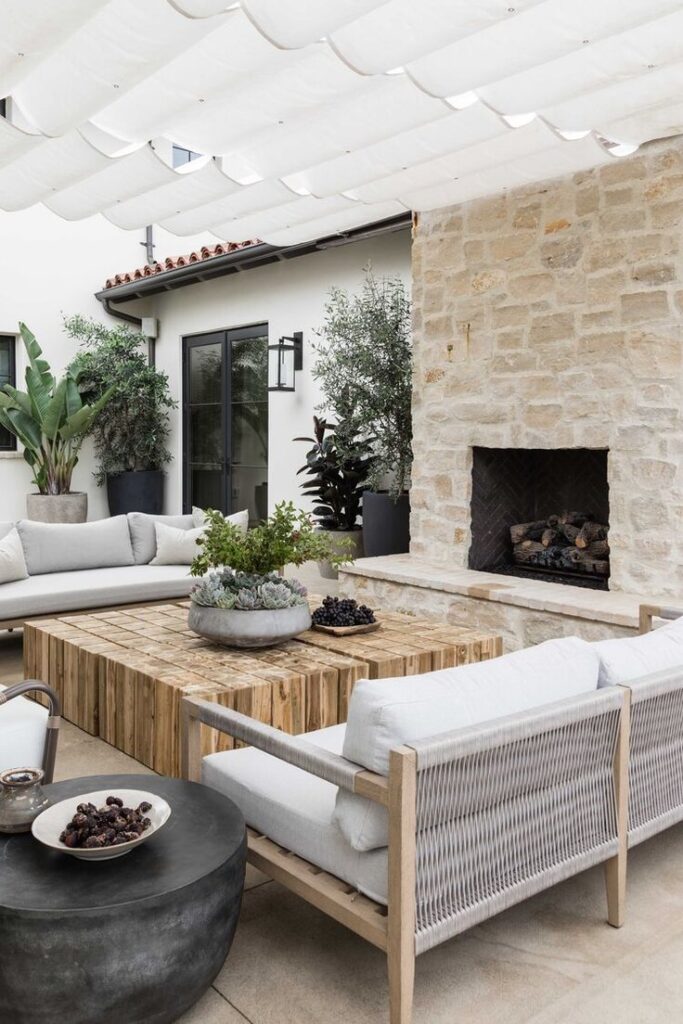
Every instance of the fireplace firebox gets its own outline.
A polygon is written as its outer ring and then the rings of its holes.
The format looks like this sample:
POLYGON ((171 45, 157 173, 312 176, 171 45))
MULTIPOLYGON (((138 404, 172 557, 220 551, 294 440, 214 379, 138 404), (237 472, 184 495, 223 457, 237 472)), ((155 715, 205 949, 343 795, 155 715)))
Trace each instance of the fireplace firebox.
POLYGON ((607 537, 609 522, 608 451, 604 449, 500 449, 473 447, 470 568, 608 590, 609 566, 609 547, 607 537))

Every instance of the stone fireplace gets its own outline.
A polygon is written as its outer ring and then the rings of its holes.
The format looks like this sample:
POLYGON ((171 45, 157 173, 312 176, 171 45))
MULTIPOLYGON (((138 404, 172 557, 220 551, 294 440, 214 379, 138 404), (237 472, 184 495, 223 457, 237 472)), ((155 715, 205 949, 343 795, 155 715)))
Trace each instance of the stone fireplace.
MULTIPOLYGON (((516 645, 570 630, 593 636, 635 629, 638 599, 683 597, 683 378, 681 321, 683 314, 683 140, 679 137, 647 144, 632 156, 598 169, 418 216, 413 244, 414 363, 414 450, 410 558, 355 569, 342 577, 349 589, 381 604, 428 610, 448 621, 497 624, 516 645), (484 535, 498 533, 495 508, 488 528, 476 521, 475 452, 512 452, 524 479, 546 472, 551 451, 556 466, 583 463, 581 471, 567 471, 574 493, 557 492, 550 515, 584 502, 609 520, 609 593, 494 574, 479 561, 484 535), (419 602, 408 586, 420 586, 419 602)), ((549 510, 544 486, 527 494, 520 518, 549 510)), ((489 469, 497 468, 497 455, 489 454, 489 469)))
POLYGON ((472 454, 471 540, 467 566, 472 569, 555 581, 561 583, 607 589, 609 553, 604 542, 582 544, 582 535, 589 535, 591 524, 609 524, 608 451, 597 449, 515 449, 474 447, 472 454))

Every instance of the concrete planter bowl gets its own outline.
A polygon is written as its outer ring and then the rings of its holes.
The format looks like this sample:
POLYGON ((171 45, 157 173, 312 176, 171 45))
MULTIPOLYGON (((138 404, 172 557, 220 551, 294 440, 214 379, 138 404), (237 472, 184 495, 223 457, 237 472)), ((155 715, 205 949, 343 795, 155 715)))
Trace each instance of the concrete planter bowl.
POLYGON ((72 492, 55 496, 37 493, 27 493, 27 516, 29 520, 51 523, 84 523, 87 519, 88 501, 86 492, 72 492))
POLYGON ((259 648, 272 646, 290 639, 311 628, 311 615, 307 605, 297 605, 289 608, 272 610, 265 609, 248 611, 200 606, 192 602, 190 609, 188 623, 190 629, 202 636, 224 646, 243 648, 259 648))

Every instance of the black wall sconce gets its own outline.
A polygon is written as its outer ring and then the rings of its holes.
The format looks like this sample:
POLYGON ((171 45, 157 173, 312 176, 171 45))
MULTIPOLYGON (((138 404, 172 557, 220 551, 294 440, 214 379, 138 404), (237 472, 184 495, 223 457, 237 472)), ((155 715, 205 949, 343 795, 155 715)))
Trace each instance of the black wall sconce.
POLYGON ((292 336, 281 336, 276 344, 268 346, 268 391, 295 391, 295 371, 303 369, 303 332, 294 332, 292 336))

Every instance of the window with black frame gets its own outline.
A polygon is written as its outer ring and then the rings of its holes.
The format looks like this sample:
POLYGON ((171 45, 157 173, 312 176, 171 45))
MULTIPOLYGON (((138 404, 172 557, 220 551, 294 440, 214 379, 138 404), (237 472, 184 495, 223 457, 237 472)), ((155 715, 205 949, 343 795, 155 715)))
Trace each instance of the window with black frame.
MULTIPOLYGON (((16 381, 15 370, 15 337, 10 335, 0 335, 0 387, 9 384, 14 386, 16 381)), ((4 426, 0 425, 0 451, 16 451, 16 438, 4 426)))

